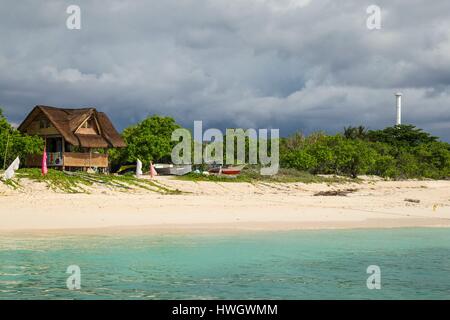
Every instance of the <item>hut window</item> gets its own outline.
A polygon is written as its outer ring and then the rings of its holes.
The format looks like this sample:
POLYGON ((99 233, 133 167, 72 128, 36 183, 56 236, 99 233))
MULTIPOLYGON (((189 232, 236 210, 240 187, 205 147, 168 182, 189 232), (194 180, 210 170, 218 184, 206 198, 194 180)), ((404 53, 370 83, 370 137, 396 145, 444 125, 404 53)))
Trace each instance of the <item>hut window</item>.
POLYGON ((84 123, 82 127, 85 128, 94 128, 94 123, 93 119, 90 119, 88 120, 84 123))
POLYGON ((48 120, 46 119, 41 119, 39 122, 41 130, 42 129, 51 127, 50 126, 50 124, 48 120))

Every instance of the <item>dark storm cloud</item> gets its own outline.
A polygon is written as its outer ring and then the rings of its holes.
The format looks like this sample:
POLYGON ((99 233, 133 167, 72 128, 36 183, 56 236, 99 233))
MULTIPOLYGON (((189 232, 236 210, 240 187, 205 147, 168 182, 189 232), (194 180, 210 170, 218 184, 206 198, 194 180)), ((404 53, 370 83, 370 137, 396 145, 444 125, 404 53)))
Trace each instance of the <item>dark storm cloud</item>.
POLYGON ((307 131, 322 130, 333 132, 351 124, 379 128, 391 125, 395 119, 394 94, 397 90, 404 92, 404 121, 420 126, 450 141, 450 2, 446 0, 376 1, 382 10, 382 30, 366 29, 366 9, 373 1, 349 0, 223 0, 107 1, 76 1, 82 11, 82 31, 71 31, 65 27, 66 9, 73 1, 2 1, 0 25, 0 103, 11 122, 20 122, 33 105, 42 104, 70 107, 94 106, 109 113, 120 129, 153 113, 174 116, 182 125, 191 126, 194 120, 204 120, 204 126, 227 127, 259 127, 280 128, 283 135, 299 130, 307 131))

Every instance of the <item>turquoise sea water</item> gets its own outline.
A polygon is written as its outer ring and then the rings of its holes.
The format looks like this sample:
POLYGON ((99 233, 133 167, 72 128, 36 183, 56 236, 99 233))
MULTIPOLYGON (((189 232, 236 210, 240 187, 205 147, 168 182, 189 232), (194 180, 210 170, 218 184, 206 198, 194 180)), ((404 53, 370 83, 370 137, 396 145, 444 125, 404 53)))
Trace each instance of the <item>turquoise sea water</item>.
POLYGON ((450 229, 390 229, 384 230, 313 231, 237 234, 227 235, 65 236, 0 236, 0 299, 276 299, 450 299, 450 229), (66 288, 66 270, 69 265, 78 265, 81 269, 81 291, 71 291, 66 288), (369 265, 378 265, 381 269, 381 290, 369 290, 366 285, 367 275, 366 270, 369 265))

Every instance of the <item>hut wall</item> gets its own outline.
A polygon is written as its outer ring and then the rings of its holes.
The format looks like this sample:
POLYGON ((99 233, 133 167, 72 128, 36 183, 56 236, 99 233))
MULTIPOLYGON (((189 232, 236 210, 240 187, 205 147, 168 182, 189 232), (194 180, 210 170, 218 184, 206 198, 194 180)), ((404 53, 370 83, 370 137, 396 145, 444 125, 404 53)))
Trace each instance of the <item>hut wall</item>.
POLYGON ((54 126, 50 125, 49 127, 45 128, 41 128, 40 126, 40 122, 38 119, 37 121, 33 121, 28 127, 26 131, 28 135, 39 135, 43 136, 54 135, 61 135, 58 131, 54 126))
POLYGON ((71 153, 65 152, 63 155, 63 160, 64 166, 69 167, 92 167, 107 168, 109 164, 108 161, 108 155, 102 154, 77 153, 71 153))

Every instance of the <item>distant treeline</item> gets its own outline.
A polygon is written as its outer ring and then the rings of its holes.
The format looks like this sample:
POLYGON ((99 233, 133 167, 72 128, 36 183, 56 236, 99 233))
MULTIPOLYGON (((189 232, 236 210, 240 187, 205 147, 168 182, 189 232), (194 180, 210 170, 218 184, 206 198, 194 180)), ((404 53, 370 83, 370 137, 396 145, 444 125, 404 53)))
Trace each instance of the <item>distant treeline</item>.
MULTIPOLYGON (((343 132, 333 135, 328 135, 322 132, 313 133, 307 136, 297 133, 289 137, 280 139, 280 166, 286 168, 291 168, 316 174, 327 174, 346 175, 354 177, 364 174, 400 179, 409 178, 425 178, 440 179, 450 177, 450 144, 443 142, 426 132, 411 125, 402 125, 379 130, 367 130, 362 126, 345 128, 343 132)), ((151 160, 156 162, 163 161, 170 161, 171 150, 176 143, 170 140, 172 131, 180 127, 173 118, 154 116, 146 119, 140 123, 124 130, 123 136, 128 145, 126 149, 113 151, 113 162, 134 161, 139 157, 146 165, 151 160)))
POLYGON ((450 144, 440 141, 435 137, 411 125, 400 125, 379 130, 367 130, 362 126, 345 128, 343 132, 331 136, 320 132, 305 136, 298 134, 283 139, 280 148, 281 166, 307 171, 316 174, 328 174, 349 175, 353 177, 364 174, 401 179, 406 178, 424 178, 441 179, 450 177, 450 144))
MULTIPOLYGON (((378 130, 366 130, 363 126, 346 128, 340 133, 331 136, 321 132, 305 135, 298 133, 286 138, 280 138, 280 164, 282 168, 291 168, 316 174, 328 174, 345 175, 354 177, 365 174, 398 179, 411 178, 424 178, 441 179, 450 177, 450 144, 442 141, 426 132, 411 125, 401 125, 378 130)), ((172 148, 178 143, 171 141, 171 135, 174 130, 181 127, 172 117, 154 116, 147 118, 135 125, 128 127, 123 131, 122 135, 128 146, 123 149, 109 149, 110 158, 113 168, 125 163, 131 163, 139 159, 148 167, 150 161, 157 162, 170 162, 172 148)), ((24 136, 11 126, 2 114, 0 108, 0 151, 1 159, 5 160, 5 151, 8 144, 8 150, 5 163, 10 163, 17 155, 23 158, 27 155, 39 153, 43 151, 43 142, 41 138, 24 136)))
MULTIPOLYGON (((280 139, 280 164, 282 168, 291 168, 316 174, 327 174, 346 175, 354 177, 365 174, 399 179, 412 178, 424 178, 441 179, 450 177, 450 144, 442 141, 426 132, 411 125, 401 125, 378 130, 367 130, 362 126, 345 128, 343 132, 333 135, 328 135, 322 132, 313 133, 307 136, 297 133, 289 137, 280 139)), ((150 161, 159 162, 169 162, 172 149, 176 143, 170 140, 172 131, 180 127, 173 118, 167 117, 152 116, 135 125, 124 130, 123 136, 128 145, 126 149, 113 151, 112 161, 116 163, 127 161, 132 162, 139 158, 147 165, 150 161)))

